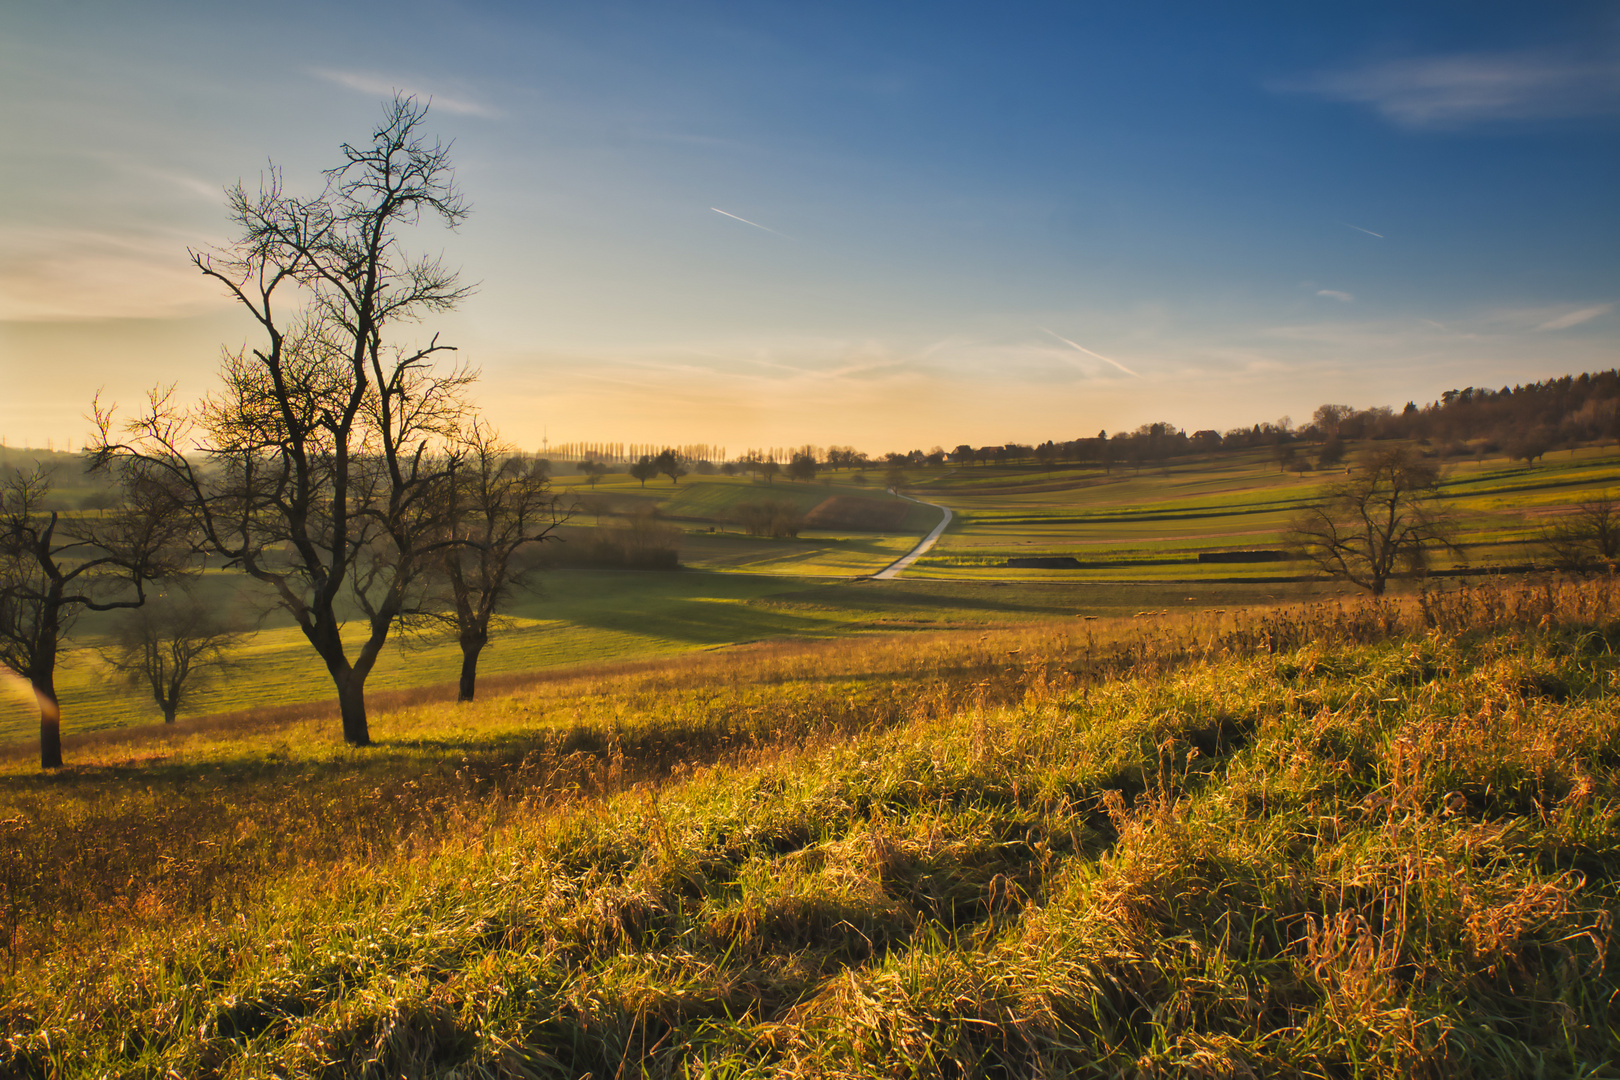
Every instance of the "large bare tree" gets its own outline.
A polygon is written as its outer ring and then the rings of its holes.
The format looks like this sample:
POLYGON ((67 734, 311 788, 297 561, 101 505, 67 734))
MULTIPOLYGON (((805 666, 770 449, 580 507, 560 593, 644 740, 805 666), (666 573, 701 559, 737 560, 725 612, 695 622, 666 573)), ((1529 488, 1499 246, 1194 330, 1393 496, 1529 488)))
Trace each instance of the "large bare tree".
POLYGON ((97 454, 143 482, 161 484, 190 511, 202 548, 268 586, 322 659, 336 687, 345 739, 356 746, 370 743, 363 688, 395 622, 410 606, 418 574, 448 541, 442 531, 443 492, 458 459, 454 443, 468 413, 469 371, 437 364, 447 347, 435 337, 408 343, 394 337, 401 328, 454 307, 468 292, 439 258, 408 256, 400 247, 400 231, 430 220, 454 228, 469 212, 454 180, 447 147, 421 134, 427 106, 397 95, 366 145, 342 145, 343 163, 327 172, 324 190, 310 199, 290 195, 274 169, 255 195, 239 185, 228 193, 238 239, 223 251, 191 253, 198 270, 220 283, 259 326, 260 342, 225 358, 224 387, 195 409, 179 409, 172 393, 155 392, 142 415, 117 429, 111 411, 96 407, 102 435, 97 454), (346 643, 341 632, 350 617, 363 625, 356 645, 346 643))
POLYGON ((1398 567, 1422 568, 1431 550, 1441 546, 1455 551, 1449 519, 1438 504, 1438 472, 1411 448, 1396 446, 1363 455, 1346 481, 1327 487, 1324 499, 1297 514, 1288 533, 1291 545, 1320 568, 1381 596, 1398 567))
POLYGON ((135 488, 131 502, 111 509, 70 513, 52 506, 50 478, 44 467, 28 472, 12 472, 0 482, 0 662, 30 683, 40 708, 40 761, 45 769, 61 767, 60 707, 54 681, 60 647, 82 612, 139 607, 145 602, 147 583, 177 571, 181 549, 175 544, 184 520, 159 490, 145 484, 135 488))

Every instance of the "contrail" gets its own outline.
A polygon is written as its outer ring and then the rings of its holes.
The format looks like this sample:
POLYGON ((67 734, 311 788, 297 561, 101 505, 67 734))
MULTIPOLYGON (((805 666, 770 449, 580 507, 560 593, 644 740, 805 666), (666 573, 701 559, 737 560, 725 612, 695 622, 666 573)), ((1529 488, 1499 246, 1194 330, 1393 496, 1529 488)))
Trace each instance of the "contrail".
POLYGON ((1117 361, 1097 353, 1044 327, 1038 327, 1042 330, 1058 340, 1087 355, 1106 362, 1134 377, 1141 378, 1141 375, 1117 361))
POLYGON ((720 209, 711 206, 710 209, 725 216, 771 233, 785 239, 793 239, 784 234, 757 223, 720 209))
POLYGON ((1384 239, 1384 235, 1372 231, 1346 222, 1339 222, 1341 225, 1359 231, 1377 238, 1384 239))

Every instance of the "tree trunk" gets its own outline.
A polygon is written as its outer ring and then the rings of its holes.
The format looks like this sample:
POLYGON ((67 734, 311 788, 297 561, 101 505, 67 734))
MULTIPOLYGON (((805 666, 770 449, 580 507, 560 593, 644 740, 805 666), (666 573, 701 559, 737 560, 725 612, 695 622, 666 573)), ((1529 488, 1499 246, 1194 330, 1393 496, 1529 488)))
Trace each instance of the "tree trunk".
POLYGON ((484 642, 462 642, 463 657, 458 692, 458 702, 468 702, 474 700, 477 664, 484 642))
POLYGON ((338 681, 338 694, 345 742, 354 746, 367 746, 371 745, 364 698, 364 682, 351 674, 338 681))
POLYGON ((335 620, 327 618, 320 620, 315 627, 306 627, 304 631, 307 638, 324 661, 337 691, 345 743, 355 746, 367 746, 371 744, 364 700, 364 682, 370 668, 369 663, 363 664, 364 672, 357 672, 347 660, 335 620))
POLYGON ((165 724, 172 724, 176 722, 176 707, 166 704, 163 706, 164 718, 165 724))
POLYGON ((54 679, 50 673, 31 680, 40 707, 40 744, 41 766, 45 769, 59 768, 63 765, 60 732, 60 709, 54 686, 54 679))

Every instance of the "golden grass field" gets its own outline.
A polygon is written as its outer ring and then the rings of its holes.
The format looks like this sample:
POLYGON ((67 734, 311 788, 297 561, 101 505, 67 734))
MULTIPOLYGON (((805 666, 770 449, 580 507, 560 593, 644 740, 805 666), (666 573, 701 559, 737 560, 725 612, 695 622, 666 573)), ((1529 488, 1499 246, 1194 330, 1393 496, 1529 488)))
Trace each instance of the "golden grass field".
POLYGON ((1620 591, 1609 577, 1461 587, 1378 603, 1356 598, 1242 611, 1032 619, 1015 624, 785 642, 509 679, 469 706, 406 698, 374 704, 375 748, 345 748, 329 716, 268 709, 227 720, 85 735, 69 743, 70 768, 43 777, 22 759, 5 766, 0 1072, 21 1076, 1310 1076, 1612 1076, 1620 1014, 1613 922, 1620 860, 1620 727, 1614 686, 1620 591))

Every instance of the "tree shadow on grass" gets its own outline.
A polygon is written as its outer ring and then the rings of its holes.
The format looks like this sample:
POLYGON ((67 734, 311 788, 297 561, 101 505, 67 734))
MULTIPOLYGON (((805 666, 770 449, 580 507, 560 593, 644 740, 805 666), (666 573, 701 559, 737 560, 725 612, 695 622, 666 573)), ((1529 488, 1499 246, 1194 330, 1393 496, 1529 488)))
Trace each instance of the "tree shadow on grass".
MULTIPOLYGON (((582 607, 567 613, 567 622, 575 626, 700 645, 716 645, 767 637, 823 636, 839 628, 826 619, 767 608, 751 601, 739 601, 728 598, 694 596, 685 598, 656 597, 643 604, 625 601, 598 608, 582 607)), ((567 627, 557 627, 551 632, 566 632, 567 627)))
POLYGON ((782 593, 752 601, 753 606, 770 608, 800 605, 820 610, 836 609, 867 616, 879 615, 900 616, 910 611, 933 614, 955 611, 1017 615, 1052 616, 1073 614, 1075 599, 1066 596, 1049 601, 1029 600, 1018 595, 1024 590, 1015 590, 1010 594, 998 591, 1007 583, 979 582, 935 584, 863 581, 823 586, 782 593))

